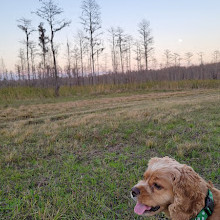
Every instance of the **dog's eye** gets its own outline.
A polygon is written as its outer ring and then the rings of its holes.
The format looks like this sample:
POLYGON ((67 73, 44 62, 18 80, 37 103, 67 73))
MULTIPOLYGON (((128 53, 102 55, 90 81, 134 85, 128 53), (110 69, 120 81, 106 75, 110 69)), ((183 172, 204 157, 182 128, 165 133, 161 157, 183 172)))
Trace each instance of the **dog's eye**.
POLYGON ((154 183, 154 187, 159 190, 163 188, 162 187, 156 183, 154 183))

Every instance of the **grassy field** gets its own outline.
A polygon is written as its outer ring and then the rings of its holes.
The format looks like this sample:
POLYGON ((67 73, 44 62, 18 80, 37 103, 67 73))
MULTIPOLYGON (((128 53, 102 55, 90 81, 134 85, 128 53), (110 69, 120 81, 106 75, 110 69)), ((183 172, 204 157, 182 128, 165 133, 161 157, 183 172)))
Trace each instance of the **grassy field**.
MULTIPOLYGON (((124 93, 124 94, 145 93, 151 91, 170 91, 194 89, 214 89, 220 88, 220 80, 184 80, 180 81, 152 81, 141 83, 115 84, 101 84, 97 85, 77 86, 67 87, 69 86, 61 86, 60 91, 60 96, 62 99, 64 101, 76 99, 88 98, 92 98, 97 95, 107 95, 116 94, 120 95, 124 93)), ((16 87, 6 87, 0 88, 0 105, 17 104, 24 104, 36 102, 38 103, 39 99, 43 102, 47 103, 50 102, 54 102, 58 101, 54 99, 54 88, 42 88, 23 86, 18 86, 16 87)))
MULTIPOLYGON (((183 163, 189 164, 206 179, 211 181, 220 188, 220 89, 215 89, 196 89, 168 91, 124 93, 109 95, 95 95, 82 98, 78 97, 59 98, 55 102, 53 99, 21 100, 10 99, 10 102, 0 102, 0 219, 89 219, 145 219, 134 214, 133 209, 135 204, 130 198, 130 189, 141 178, 147 166, 148 161, 151 157, 168 155, 183 163)), ((163 219, 162 215, 150 219, 163 219)))

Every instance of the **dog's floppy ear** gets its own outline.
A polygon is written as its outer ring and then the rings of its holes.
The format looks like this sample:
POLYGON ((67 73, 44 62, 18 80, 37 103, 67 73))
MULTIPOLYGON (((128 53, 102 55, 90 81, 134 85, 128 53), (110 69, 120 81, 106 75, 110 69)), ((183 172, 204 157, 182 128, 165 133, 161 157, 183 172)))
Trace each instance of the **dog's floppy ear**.
POLYGON ((192 217, 197 215, 201 208, 202 207, 204 207, 205 203, 205 198, 206 194, 200 193, 204 191, 205 191, 206 186, 202 183, 200 178, 198 174, 190 167, 186 165, 181 166, 183 167, 177 167, 172 170, 171 174, 173 183, 174 203, 169 206, 169 210, 171 218, 180 220, 191 219, 192 217))

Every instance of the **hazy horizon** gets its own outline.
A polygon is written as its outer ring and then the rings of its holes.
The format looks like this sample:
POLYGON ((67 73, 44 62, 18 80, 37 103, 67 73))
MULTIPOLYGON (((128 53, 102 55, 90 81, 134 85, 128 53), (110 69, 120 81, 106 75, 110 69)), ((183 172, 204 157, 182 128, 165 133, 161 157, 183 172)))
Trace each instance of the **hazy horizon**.
MULTIPOLYGON (((126 33, 131 35, 136 39, 138 36, 137 25, 143 19, 150 21, 150 25, 154 39, 154 45, 155 51, 154 55, 160 64, 164 62, 163 57, 163 53, 165 49, 169 49, 172 53, 180 53, 183 57, 186 52, 190 52, 194 53, 193 63, 198 63, 198 52, 204 52, 204 59, 207 63, 211 61, 213 52, 220 49, 220 1, 215 0, 209 1, 202 0, 188 1, 167 1, 159 0, 155 1, 137 0, 133 1, 119 0, 106 1, 96 0, 101 8, 102 29, 104 33, 103 38, 105 41, 106 52, 109 51, 109 43, 107 39, 107 29, 111 27, 122 27, 126 33)), ((14 71, 14 66, 17 62, 19 48, 24 46, 19 42, 24 39, 25 35, 17 26, 17 20, 23 17, 32 20, 33 27, 37 28, 37 26, 41 21, 35 14, 31 13, 39 8, 40 4, 38 0, 31 1, 25 0, 14 1, 8 0, 1 3, 2 12, 0 15, 0 25, 1 29, 0 42, 0 58, 3 58, 6 68, 14 71)), ((54 0, 64 11, 62 17, 72 21, 71 25, 56 35, 55 40, 60 46, 59 56, 58 59, 61 66, 65 65, 65 50, 66 40, 73 41, 73 37, 78 29, 82 29, 80 22, 81 8, 82 0, 76 0, 72 1, 68 0, 54 0)), ((36 42, 38 37, 38 31, 30 37, 36 42)))

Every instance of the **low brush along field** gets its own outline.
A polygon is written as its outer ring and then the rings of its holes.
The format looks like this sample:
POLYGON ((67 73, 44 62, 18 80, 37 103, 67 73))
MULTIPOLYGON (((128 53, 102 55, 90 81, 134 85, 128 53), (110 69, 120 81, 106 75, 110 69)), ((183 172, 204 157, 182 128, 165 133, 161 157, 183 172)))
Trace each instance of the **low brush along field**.
MULTIPOLYGON (((111 219, 147 219, 134 214, 133 209, 135 205, 130 196, 130 190, 142 177, 150 158, 156 156, 170 156, 182 163, 186 163, 207 180, 211 180, 216 187, 220 188, 220 88, 213 89, 196 89, 165 91, 150 91, 92 96, 51 99, 16 101, 5 104, 0 104, 0 219, 72 219, 76 220, 111 219)), ((163 214, 150 219, 164 219, 163 214)))

